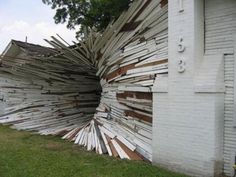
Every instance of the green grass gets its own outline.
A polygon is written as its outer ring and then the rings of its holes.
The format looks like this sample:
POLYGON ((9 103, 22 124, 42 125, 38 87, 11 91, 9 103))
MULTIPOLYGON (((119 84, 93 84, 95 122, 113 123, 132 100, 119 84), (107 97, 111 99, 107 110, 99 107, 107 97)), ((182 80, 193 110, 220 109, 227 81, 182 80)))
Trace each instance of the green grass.
POLYGON ((33 135, 35 134, 27 132, 13 130, 6 126, 0 126, 0 177, 184 177, 184 175, 174 173, 158 167, 152 166, 144 162, 138 162, 125 160, 121 160, 106 156, 107 155, 98 155, 92 152, 88 152, 81 148, 63 140, 58 137, 33 135))

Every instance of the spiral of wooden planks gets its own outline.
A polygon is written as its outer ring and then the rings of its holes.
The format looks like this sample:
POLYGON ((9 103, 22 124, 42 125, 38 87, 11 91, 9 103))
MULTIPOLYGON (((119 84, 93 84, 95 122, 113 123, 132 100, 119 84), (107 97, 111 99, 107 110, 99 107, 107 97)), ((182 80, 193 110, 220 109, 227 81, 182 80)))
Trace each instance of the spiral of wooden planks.
POLYGON ((0 95, 3 107, 0 118, 0 123, 11 124, 15 129, 33 131, 43 135, 59 135, 79 145, 83 145, 89 150, 94 150, 98 153, 127 159, 140 160, 144 159, 150 161, 152 160, 152 85, 161 77, 167 77, 168 71, 168 7, 167 0, 135 0, 131 5, 116 21, 111 23, 104 32, 100 33, 93 29, 89 30, 80 42, 70 46, 59 35, 47 41, 53 48, 49 48, 17 41, 12 41, 7 50, 1 57, 0 78, 0 95))

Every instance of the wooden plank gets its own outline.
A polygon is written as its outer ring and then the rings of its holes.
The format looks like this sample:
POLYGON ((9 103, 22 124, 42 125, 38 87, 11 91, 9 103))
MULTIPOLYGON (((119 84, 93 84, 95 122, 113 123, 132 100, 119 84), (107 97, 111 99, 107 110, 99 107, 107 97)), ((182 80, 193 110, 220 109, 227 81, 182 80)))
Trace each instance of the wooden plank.
POLYGON ((140 155, 135 152, 132 151, 120 141, 117 139, 116 140, 117 142, 120 146, 125 152, 129 157, 132 161, 133 160, 140 161, 144 159, 140 156, 140 155))
POLYGON ((108 144, 110 147, 112 154, 114 157, 118 157, 119 155, 111 140, 113 140, 107 136, 106 137, 108 141, 108 144))
MULTIPOLYGON (((1 92, 4 96, 5 113, 0 116, 0 122, 12 124, 14 128, 34 131, 44 135, 62 135, 63 139, 67 139, 85 147, 89 150, 95 150, 98 154, 106 153, 124 158, 138 159, 140 151, 147 159, 151 160, 150 139, 152 131, 152 87, 155 79, 168 74, 168 6, 166 0, 138 0, 133 2, 129 9, 120 16, 116 22, 112 22, 102 34, 91 29, 86 32, 83 40, 71 46, 60 36, 52 37, 52 41, 48 41, 54 48, 55 55, 44 56, 45 52, 40 46, 41 51, 34 53, 31 48, 24 48, 24 43, 19 48, 20 54, 14 57, 4 56, 2 62, 0 84, 1 92)), ((207 39, 208 45, 213 48, 219 45, 207 39)), ((39 47, 32 44, 32 48, 39 47)), ((232 82, 227 84, 231 86, 232 82)), ((230 70, 227 74, 231 74, 230 70)))

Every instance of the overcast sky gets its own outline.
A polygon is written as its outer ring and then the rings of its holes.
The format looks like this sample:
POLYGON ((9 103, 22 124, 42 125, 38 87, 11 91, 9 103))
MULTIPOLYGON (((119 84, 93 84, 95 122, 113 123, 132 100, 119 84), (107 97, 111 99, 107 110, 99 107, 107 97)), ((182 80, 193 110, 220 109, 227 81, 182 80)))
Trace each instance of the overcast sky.
POLYGON ((75 31, 67 29, 65 25, 59 24, 61 25, 55 25, 53 18, 55 11, 48 6, 42 3, 42 0, 0 0, 0 52, 1 54, 11 39, 19 40, 24 41, 27 35, 28 42, 43 45, 48 45, 43 39, 49 39, 51 35, 55 35, 56 33, 60 34, 63 38, 69 42, 73 40, 75 41, 75 31))

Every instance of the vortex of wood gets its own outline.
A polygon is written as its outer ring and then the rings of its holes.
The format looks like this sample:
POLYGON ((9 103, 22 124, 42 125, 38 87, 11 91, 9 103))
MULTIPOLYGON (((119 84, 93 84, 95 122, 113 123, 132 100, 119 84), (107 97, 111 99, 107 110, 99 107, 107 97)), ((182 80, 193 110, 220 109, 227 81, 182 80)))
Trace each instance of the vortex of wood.
POLYGON ((158 85, 158 79, 168 75, 168 43, 167 39, 168 33, 168 5, 166 0, 135 0, 127 11, 123 12, 121 16, 114 22, 112 22, 102 34, 91 29, 80 42, 70 46, 59 35, 47 41, 54 48, 46 48, 30 44, 24 44, 18 41, 12 41, 12 46, 17 48, 19 55, 13 57, 6 55, 2 56, 2 64, 0 68, 0 91, 4 109, 0 117, 0 123, 11 124, 15 129, 33 131, 43 135, 59 135, 77 144, 85 146, 89 150, 94 150, 98 153, 122 158, 138 160, 152 160, 152 87, 155 81, 158 85), (34 53, 34 47, 38 48, 34 53), (29 46, 33 50, 28 50, 29 46))

